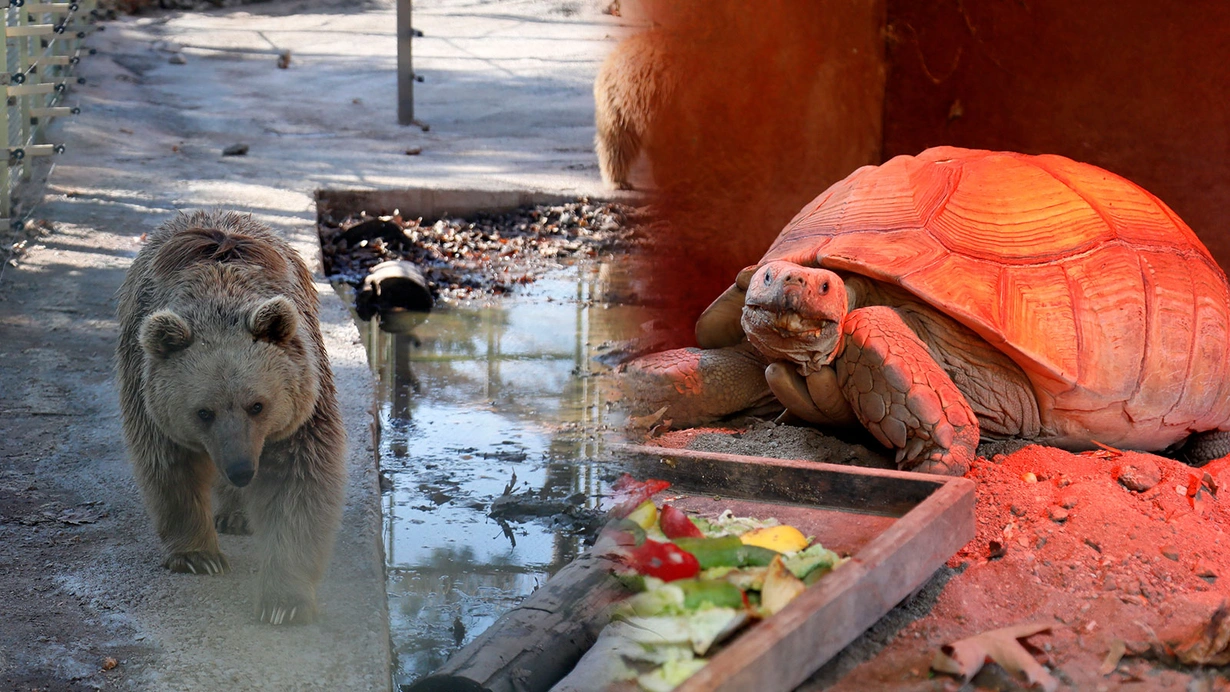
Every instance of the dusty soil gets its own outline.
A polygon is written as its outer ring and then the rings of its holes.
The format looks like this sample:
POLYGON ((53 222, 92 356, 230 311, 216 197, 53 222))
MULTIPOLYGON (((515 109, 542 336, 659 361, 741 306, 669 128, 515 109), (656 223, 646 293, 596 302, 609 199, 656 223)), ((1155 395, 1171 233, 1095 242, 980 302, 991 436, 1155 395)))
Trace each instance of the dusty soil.
MULTIPOLYGON (((1066 688, 1084 690, 1181 690, 1230 689, 1224 669, 1184 665, 1174 655, 1184 644, 1200 637, 1230 588, 1230 457, 1196 469, 1162 456, 1106 449, 1076 454, 1052 448, 1008 443, 980 447, 980 456, 968 475, 977 485, 977 536, 959 552, 918 593, 906 600, 800 688, 804 690, 954 690, 962 687, 952 677, 931 674, 929 664, 941 644, 1018 623, 1044 622, 1052 629, 1028 640, 1041 649, 1040 658, 1066 688), (1100 672, 1116 639, 1122 641, 1127 654, 1104 675, 1100 672)), ((657 436, 652 442, 669 446, 777 457, 873 464, 880 452, 873 444, 853 445, 809 429, 744 420, 739 428, 674 431, 657 436)), ((1020 689, 998 666, 988 666, 966 689, 1020 689)))
POLYGON ((570 260, 583 260, 614 251, 627 251, 647 236, 644 228, 650 224, 646 210, 618 203, 592 202, 583 197, 572 204, 528 206, 504 213, 480 213, 468 218, 405 218, 391 210, 319 210, 319 223, 325 273, 329 279, 359 286, 372 266, 387 260, 408 260, 419 267, 434 298, 465 299, 503 295, 570 260))

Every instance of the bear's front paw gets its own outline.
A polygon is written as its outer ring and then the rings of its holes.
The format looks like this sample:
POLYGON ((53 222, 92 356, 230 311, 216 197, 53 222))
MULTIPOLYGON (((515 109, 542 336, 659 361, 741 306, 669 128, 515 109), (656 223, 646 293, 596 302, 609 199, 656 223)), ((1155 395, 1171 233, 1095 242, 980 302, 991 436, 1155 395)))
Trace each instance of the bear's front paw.
POLYGON ((315 601, 311 597, 280 594, 267 594, 260 597, 259 608, 260 622, 276 625, 297 624, 306 624, 314 621, 317 613, 315 601))
POLYGON ((252 530, 246 515, 240 511, 225 513, 220 513, 216 515, 214 521, 216 530, 220 533, 235 535, 250 535, 252 530))
POLYGON ((228 559, 220 552, 198 551, 173 553, 164 561, 163 566, 173 572, 214 575, 227 573, 230 569, 228 559))

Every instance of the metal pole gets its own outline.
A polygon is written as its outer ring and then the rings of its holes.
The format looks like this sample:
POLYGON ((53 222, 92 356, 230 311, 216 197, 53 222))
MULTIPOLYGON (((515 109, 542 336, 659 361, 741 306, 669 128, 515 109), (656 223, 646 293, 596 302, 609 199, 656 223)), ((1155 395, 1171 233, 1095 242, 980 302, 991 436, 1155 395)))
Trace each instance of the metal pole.
MULTIPOLYGON (((38 36, 20 35, 17 40, 18 50, 18 70, 25 76, 27 84, 34 84, 40 81, 37 75, 30 72, 30 44, 38 36)), ((25 96, 17 96, 20 116, 21 147, 26 148, 33 144, 30 117, 30 98, 25 96)), ((31 157, 27 156, 21 160, 21 179, 28 181, 32 179, 31 157)), ((19 7, 17 27, 22 27, 28 24, 27 17, 27 12, 19 7)))
POLYGON ((396 20, 398 65, 397 75, 398 85, 398 120, 401 125, 415 124, 413 91, 414 77, 412 58, 412 45, 413 31, 411 18, 412 12, 412 0, 397 0, 397 16, 396 20))
MULTIPOLYGON (((0 108, 0 130, 5 138, 6 146, 3 151, 4 162, 0 162, 0 218, 6 226, 9 222, 10 213, 11 193, 9 150, 14 144, 9 137, 9 110, 6 87, 5 94, 5 101, 0 108)), ((0 38, 0 73, 6 74, 10 72, 8 57, 8 38, 0 38)), ((6 7, 2 12, 7 26, 9 11, 6 7)))

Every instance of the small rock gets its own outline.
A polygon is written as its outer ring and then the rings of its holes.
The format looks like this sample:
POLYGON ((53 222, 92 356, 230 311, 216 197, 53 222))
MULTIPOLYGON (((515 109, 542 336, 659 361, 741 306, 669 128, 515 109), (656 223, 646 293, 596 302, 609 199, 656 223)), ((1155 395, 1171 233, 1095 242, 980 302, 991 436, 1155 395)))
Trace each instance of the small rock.
POLYGON ((1177 547, 1172 544, 1168 544, 1161 548, 1161 554, 1165 557, 1173 561, 1178 561, 1179 557, 1179 552, 1177 547))
POLYGON ((225 148, 222 153, 223 156, 239 156, 246 155, 249 150, 249 145, 245 143, 236 143, 225 148))
POLYGON ((1109 575, 1105 578, 1103 586, 1104 590, 1109 591, 1113 591, 1117 589, 1118 585, 1114 577, 1109 575))
POLYGON ((118 664, 117 659, 110 657, 106 657, 103 662, 102 666, 102 670, 107 671, 114 669, 118 664))
POLYGON ((1088 537, 1084 539, 1084 543, 1096 551, 1100 553, 1103 551, 1099 543, 1093 539, 1088 537))
POLYGON ((1078 498, 1073 495, 1069 495, 1062 498, 1060 502, 1060 506, 1066 509, 1070 509, 1076 506, 1078 502, 1078 498))
POLYGON ((1058 487, 1063 488, 1068 486, 1071 484, 1071 480, 1066 477, 1061 477, 1057 482, 1058 487))
POLYGON ((168 63, 172 64, 181 65, 188 63, 186 59, 182 54, 177 53, 172 55, 168 59, 168 63))
POLYGON ((1017 504, 1012 504, 1010 507, 1010 512, 1014 515, 1019 517, 1024 515, 1026 511, 1023 507, 1017 504))
POLYGON ((1067 520, 1069 516, 1068 510, 1061 507, 1051 507, 1049 510, 1049 515, 1052 520, 1056 522, 1061 523, 1067 520))
POLYGON ((412 147, 405 150, 405 154, 411 156, 418 155, 422 153, 422 147, 412 147))
POLYGON ((291 60, 291 51, 288 49, 282 51, 279 55, 277 62, 277 67, 281 69, 286 69, 289 67, 291 60))
POLYGON ((1038 479, 1036 475, 1032 472, 1027 472, 1022 475, 1022 480, 1027 483, 1036 483, 1038 479))
POLYGON ((1217 574, 1210 563, 1202 560, 1197 563, 1194 568, 1195 575, 1200 578, 1210 581, 1216 580, 1217 574))
POLYGON ((1118 470, 1117 479, 1119 483, 1130 490, 1137 492, 1144 492, 1152 488, 1160 482, 1161 476, 1160 470, 1155 463, 1147 459, 1139 459, 1121 465, 1118 470))

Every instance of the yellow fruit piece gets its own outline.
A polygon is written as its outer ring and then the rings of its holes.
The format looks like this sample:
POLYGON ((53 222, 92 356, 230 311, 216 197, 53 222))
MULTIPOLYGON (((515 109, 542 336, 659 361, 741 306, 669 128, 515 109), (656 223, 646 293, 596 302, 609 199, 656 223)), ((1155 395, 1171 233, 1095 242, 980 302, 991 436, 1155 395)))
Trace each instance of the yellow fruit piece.
POLYGON ((626 517, 648 531, 656 525, 658 517, 658 509, 652 500, 646 500, 636 508, 626 517))
POLYGON ((780 553, 790 553, 804 549, 809 546, 809 541, 797 528, 786 525, 782 525, 753 530, 739 536, 743 544, 761 547, 776 551, 780 553))

